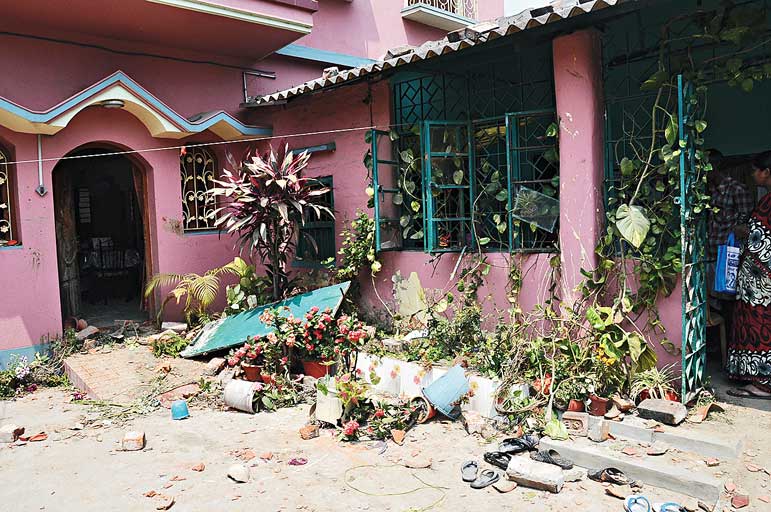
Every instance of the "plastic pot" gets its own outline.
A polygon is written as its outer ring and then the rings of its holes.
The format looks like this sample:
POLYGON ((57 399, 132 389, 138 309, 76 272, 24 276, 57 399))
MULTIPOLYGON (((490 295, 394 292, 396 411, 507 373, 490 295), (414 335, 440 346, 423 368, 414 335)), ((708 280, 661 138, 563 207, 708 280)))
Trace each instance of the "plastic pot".
POLYGON ((254 400, 255 392, 260 388, 261 384, 242 380, 233 379, 227 385, 224 390, 224 401, 227 406, 235 409, 250 413, 255 413, 254 400))
POLYGON ((604 416, 608 412, 610 401, 609 399, 596 396, 597 395, 592 394, 589 398, 589 402, 588 409, 589 414, 593 416, 604 416))
POLYGON ((322 378, 328 374, 331 374, 330 367, 323 364, 319 361, 302 361, 303 366, 304 374, 316 378, 322 378))
POLYGON ((464 369, 459 365, 450 369, 446 374, 424 389, 423 394, 434 407, 442 414, 452 419, 459 417, 460 413, 456 406, 464 395, 470 391, 470 384, 465 375, 464 369))
POLYGON ((261 380, 261 366, 245 363, 240 364, 244 374, 244 379, 251 382, 257 382, 261 380))

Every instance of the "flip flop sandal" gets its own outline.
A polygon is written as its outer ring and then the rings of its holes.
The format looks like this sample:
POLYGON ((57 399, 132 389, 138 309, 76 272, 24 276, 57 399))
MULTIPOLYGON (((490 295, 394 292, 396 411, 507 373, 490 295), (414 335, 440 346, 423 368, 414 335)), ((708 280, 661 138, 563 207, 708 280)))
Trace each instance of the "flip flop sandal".
MULTIPOLYGON (((633 495, 625 498, 624 508, 626 512, 651 512, 651 505, 648 499, 643 496, 639 495, 633 495)), ((661 512, 666 512, 665 510, 661 510, 661 512)))
POLYGON ((683 508, 682 506, 676 503, 672 502, 668 502, 663 504, 659 507, 659 512, 680 512, 684 509, 683 508))
POLYGON ((499 452, 486 452, 483 457, 486 462, 501 469, 506 470, 510 461, 512 457, 511 453, 499 452))
POLYGON ((558 452, 554 450, 539 450, 541 451, 534 452, 530 454, 531 459, 540 462, 552 464, 558 466, 563 469, 568 470, 573 468, 573 462, 560 456, 558 452))
POLYGON ((526 451, 533 450, 539 443, 539 437, 532 435, 526 435, 520 438, 507 438, 502 441, 499 447, 499 452, 514 454, 520 453, 526 451))
POLYGON ((470 484, 470 487, 474 489, 481 489, 493 484, 497 482, 500 478, 500 474, 493 470, 485 470, 480 473, 479 477, 470 484))
POLYGON ((474 482, 477 478, 478 467, 478 463, 474 461, 467 461, 461 466, 462 480, 465 482, 474 482))
POLYGON ((632 485, 634 482, 630 479, 621 471, 615 468, 606 468, 593 471, 589 471, 587 475, 589 479, 599 482, 607 482, 619 485, 632 485))
POLYGON ((758 400, 771 400, 771 395, 767 396, 763 395, 759 395, 745 389, 728 389, 727 394, 733 397, 749 399, 758 400))

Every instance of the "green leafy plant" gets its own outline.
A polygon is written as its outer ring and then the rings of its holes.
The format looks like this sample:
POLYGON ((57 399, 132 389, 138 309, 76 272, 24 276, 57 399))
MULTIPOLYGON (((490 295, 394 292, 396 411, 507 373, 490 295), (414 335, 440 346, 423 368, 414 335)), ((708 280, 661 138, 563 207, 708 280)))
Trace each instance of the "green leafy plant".
POLYGON ((330 190, 326 187, 318 187, 318 180, 302 176, 311 155, 306 151, 296 156, 287 146, 277 154, 272 147, 265 157, 257 154, 243 162, 237 171, 224 170, 222 180, 216 180, 217 187, 211 190, 213 197, 224 199, 225 205, 212 213, 216 217, 215 226, 224 228, 227 233, 236 235, 240 248, 257 254, 264 265, 271 280, 274 301, 281 299, 290 288, 287 266, 296 245, 295 235, 298 226, 304 223, 310 212, 320 219, 323 214, 334 217, 333 212, 321 202, 321 197, 330 190))
MULTIPOLYGON (((332 271, 335 281, 339 282, 355 280, 364 268, 369 266, 372 275, 378 274, 382 266, 377 259, 374 245, 375 235, 375 222, 366 212, 357 211, 356 218, 343 228, 340 235, 342 240, 341 247, 338 253, 341 257, 339 265, 332 271)), ((329 265, 335 261, 331 259, 323 263, 329 265)))
POLYGON ((179 355, 189 344, 188 340, 181 336, 175 333, 167 333, 162 336, 151 341, 150 345, 152 352, 155 357, 164 357, 162 356, 178 357, 179 355))
POLYGON ((194 273, 179 274, 173 273, 163 273, 154 275, 147 284, 145 291, 145 298, 150 297, 158 288, 173 287, 167 294, 160 307, 157 318, 160 323, 164 309, 168 302, 174 299, 178 305, 184 297, 184 304, 183 311, 188 324, 193 325, 209 317, 208 309, 216 299, 219 293, 222 275, 238 275, 237 266, 233 261, 223 266, 208 270, 202 275, 194 273))
POLYGON ((227 304, 226 313, 231 314, 236 314, 271 302, 273 297, 271 291, 271 280, 266 276, 257 275, 254 265, 249 264, 240 257, 236 257, 232 263, 233 270, 238 279, 237 283, 226 287, 226 296, 227 304))
POLYGON ((670 395, 676 391, 672 385, 676 378, 672 365, 661 368, 652 368, 638 373, 633 376, 631 384, 630 395, 634 401, 641 398, 641 395, 646 394, 648 398, 665 399, 670 395))

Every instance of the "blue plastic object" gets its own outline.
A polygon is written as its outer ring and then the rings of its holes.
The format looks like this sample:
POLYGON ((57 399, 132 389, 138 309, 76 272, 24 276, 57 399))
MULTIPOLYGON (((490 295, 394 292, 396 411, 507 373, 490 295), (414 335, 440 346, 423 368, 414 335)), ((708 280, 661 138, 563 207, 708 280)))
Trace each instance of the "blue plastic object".
POLYGON ((432 405, 435 408, 444 415, 452 419, 456 419, 460 414, 456 407, 461 398, 470 390, 470 385, 468 380, 466 379, 464 369, 458 365, 453 367, 444 375, 427 387, 423 389, 423 393, 426 398, 432 405))
POLYGON ((171 412, 173 420, 181 420, 189 417, 189 412, 188 405, 186 400, 177 400, 171 403, 171 412))
MULTIPOLYGON (((626 512, 651 512, 652 509, 649 500, 645 497, 641 495, 632 495, 626 498, 624 507, 626 512)), ((663 508, 660 512, 664 512, 663 508)))

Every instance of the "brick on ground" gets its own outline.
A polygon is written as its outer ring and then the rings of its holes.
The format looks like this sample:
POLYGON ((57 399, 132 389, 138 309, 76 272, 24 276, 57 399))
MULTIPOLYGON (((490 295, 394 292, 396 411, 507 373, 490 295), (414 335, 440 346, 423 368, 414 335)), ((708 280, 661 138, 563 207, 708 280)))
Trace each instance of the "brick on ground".
POLYGON ((514 481, 520 485, 554 493, 560 493, 565 481, 562 469, 557 466, 534 461, 527 456, 517 456, 512 458, 507 467, 506 473, 509 479, 514 481))
POLYGON ((653 399, 649 398, 640 403, 637 409, 639 417, 646 419, 651 419, 669 425, 678 425, 687 417, 687 409, 683 404, 669 400, 653 399))

